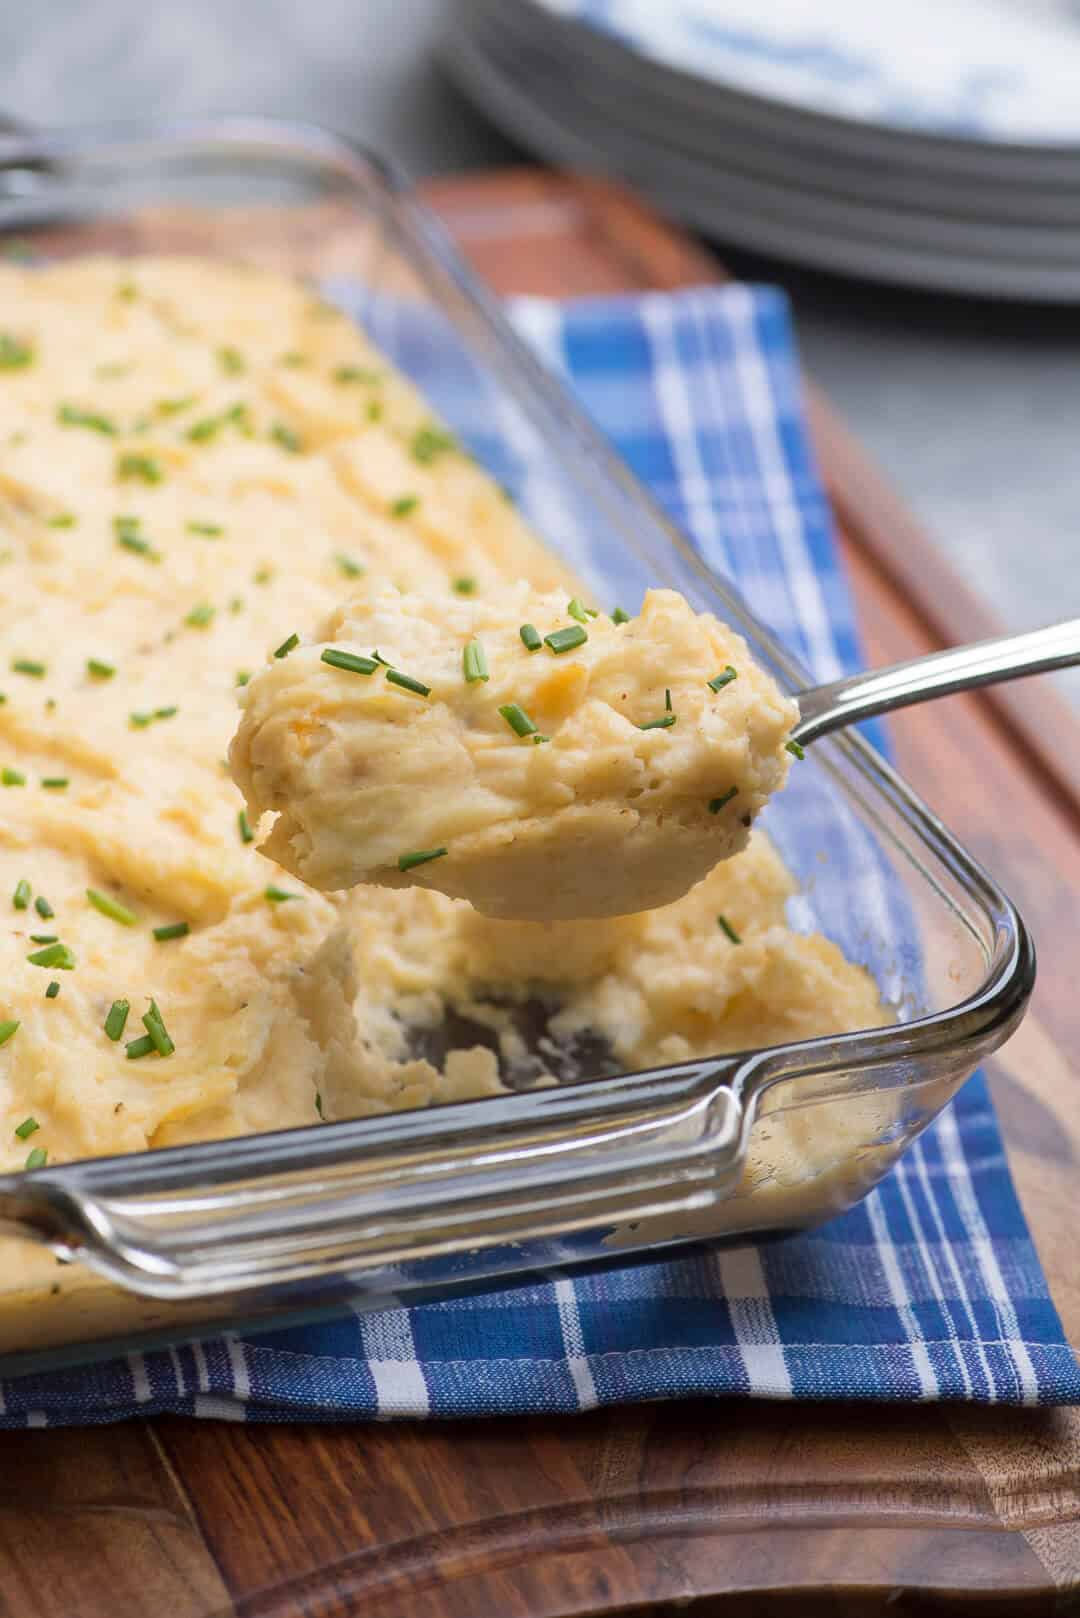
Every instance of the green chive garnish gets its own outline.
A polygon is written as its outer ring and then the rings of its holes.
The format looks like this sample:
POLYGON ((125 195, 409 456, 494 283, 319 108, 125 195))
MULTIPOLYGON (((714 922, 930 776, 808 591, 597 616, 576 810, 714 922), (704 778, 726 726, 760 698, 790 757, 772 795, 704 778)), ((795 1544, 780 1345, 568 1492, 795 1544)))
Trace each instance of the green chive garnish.
POLYGON ((153 712, 153 719, 162 720, 168 719, 176 715, 179 711, 177 705, 170 705, 157 708, 153 712))
POLYGON ((125 906, 108 895, 92 888, 87 888, 86 896, 92 906, 105 916, 125 926, 134 926, 138 920, 137 915, 125 906))
POLYGON ((672 701, 670 688, 665 688, 665 711, 669 713, 672 712, 672 701))
POLYGON ((265 585, 272 581, 274 575, 274 571, 271 567, 265 566, 260 566, 253 575, 253 582, 259 585, 265 585))
POLYGON ((274 659, 282 659, 289 655, 289 653, 299 645, 299 635, 293 632, 273 653, 274 659))
POLYGON ((28 1116, 19 1125, 15 1127, 14 1133, 20 1140, 26 1140, 39 1129, 39 1122, 32 1116, 28 1116))
POLYGON ((34 902, 34 906, 35 910, 40 917, 45 920, 52 919, 55 913, 49 901, 43 896, 39 895, 34 902))
POLYGON ((234 375, 243 373, 246 369, 246 364, 243 356, 237 348, 230 346, 222 346, 217 351, 217 358, 222 370, 227 374, 234 375))
POLYGON ((66 970, 73 970, 76 963, 74 955, 70 948, 59 941, 29 954, 26 958, 29 963, 39 967, 66 970))
POLYGON ((423 697, 429 696, 431 688, 418 680, 393 668, 386 668, 386 678, 388 682, 423 697))
POLYGON ((290 453, 299 454, 302 448, 301 439, 295 431, 283 423, 277 422, 272 425, 269 435, 272 441, 278 444, 290 453))
POLYGON ((456 593, 467 596, 477 593, 477 580, 471 576, 462 576, 452 580, 452 588, 456 593))
POLYGON ((37 660, 25 658, 14 658, 10 666, 12 671, 36 678, 44 678, 47 673, 47 665, 37 660))
POLYGON ((73 513, 61 513, 53 516, 48 519, 48 527, 55 529, 69 529, 75 526, 77 520, 73 513))
POLYGON ((792 738, 784 745, 787 751, 798 760, 803 760, 805 757, 805 749, 798 741, 792 738))
POLYGON ((241 809, 238 813, 238 827, 241 840, 244 844, 248 844, 254 841, 255 835, 252 830, 245 810, 241 809))
POLYGON ((672 728, 677 722, 677 716, 669 712, 656 719, 639 725, 638 728, 644 731, 663 728, 672 728))
POLYGON ((251 676, 250 671, 240 670, 235 674, 235 686, 243 688, 250 682, 251 676))
POLYGON ((357 578, 364 574, 365 568, 360 564, 344 553, 337 553, 334 559, 339 569, 346 578, 357 578))
POLYGON ((118 999, 113 1002, 107 1015, 104 1025, 104 1032, 109 1039, 114 1042, 119 1042, 124 1032, 128 1018, 130 1009, 129 1001, 125 999, 118 999))
POLYGON ((0 785, 7 787, 20 787, 26 785, 26 778, 24 774, 11 767, 4 767, 0 772, 0 785))
POLYGON ((153 929, 153 937, 160 942, 169 941, 187 936, 190 932, 190 925, 186 920, 161 926, 153 929))
POLYGON ((383 415, 383 404, 381 400, 377 399, 372 399, 368 401, 366 412, 368 420, 374 423, 380 421, 383 415))
POLYGON ((34 350, 28 345, 23 343, 8 333, 0 333, 0 370, 9 370, 26 368, 34 362, 34 350))
POLYGON ((157 400, 155 407, 158 413, 165 417, 170 417, 180 413, 189 408, 195 401, 194 394, 182 397, 157 400))
POLYGON ((630 621, 630 615, 623 610, 620 606, 616 606, 611 615, 612 622, 617 626, 630 621))
POLYGON ((163 473, 159 462, 152 456, 129 452, 118 456, 115 468, 115 475, 118 480, 128 480, 137 479, 155 486, 163 481, 163 473))
POLYGON ((117 431, 116 426, 109 418, 95 412, 87 411, 70 404, 61 404, 57 410, 57 421, 64 426, 82 427, 109 436, 115 436, 117 431))
POLYGON ((48 790, 63 790, 67 788, 69 784, 69 778, 63 777, 45 777, 40 780, 42 788, 48 790))
POLYGON ((0 1046, 4 1045, 11 1039, 18 1029, 21 1023, 18 1020, 11 1019, 0 1021, 0 1046))
POLYGON ((722 672, 707 682, 708 687, 715 692, 719 692, 722 688, 737 679, 737 670, 728 664, 722 672))
POLYGON ((544 637, 544 641, 554 654, 558 655, 574 649, 584 644, 588 639, 587 631, 582 625, 578 624, 556 631, 544 637))
POLYGON ((498 711, 513 731, 521 738, 538 734, 538 728, 527 713, 518 704, 512 703, 499 706, 498 711))
POLYGON ((149 1009, 142 1017, 143 1024, 159 1055, 165 1058, 175 1052, 175 1045, 168 1033, 156 1001, 151 999, 149 1009))
POLYGON ((13 905, 16 910, 24 911, 29 907, 32 891, 31 885, 27 879, 20 879, 17 883, 13 895, 13 905))
POLYGON ((97 659, 89 658, 86 664, 87 673, 90 677, 101 680, 107 680, 113 678, 116 672, 115 667, 97 659))
POLYGON ((338 367, 332 372, 332 377, 335 382, 340 384, 357 383, 365 383, 374 384, 380 380, 380 374, 376 371, 359 367, 346 365, 338 367))
POLYGON ((137 1060, 150 1054, 156 1049, 155 1042, 148 1033, 126 1044, 126 1058, 130 1060, 137 1060))
POLYGON ((58 935, 41 933, 30 934, 30 941, 39 944, 50 944, 58 941, 58 935))
POLYGON ((317 1114, 321 1120, 325 1118, 321 1093, 316 1092, 315 1097, 315 1106, 317 1114))
POLYGON ((389 507, 389 515, 395 519, 403 518, 415 510, 419 504, 419 497, 414 494, 405 494, 394 500, 389 507))
POLYGON ((709 813, 716 814, 729 802, 737 795, 739 790, 737 786, 733 786, 725 793, 721 796, 710 800, 708 804, 709 813))
POLYGON ((185 435, 188 440, 194 442, 207 442, 217 435, 223 424, 223 417, 206 417, 199 420, 189 426, 185 435))
POLYGON ((188 521, 185 526, 188 533, 208 538, 218 538, 225 532, 223 526, 219 524, 199 521, 188 521))
POLYGON ((145 557, 148 561, 157 562, 161 561, 161 555, 151 543, 137 533, 129 529, 117 531, 116 538, 117 544, 133 553, 145 557))
POLYGON ((378 662, 373 658, 333 648, 325 648, 321 655, 321 661, 332 667, 354 673, 369 676, 374 674, 379 666, 378 662))
POLYGON ((52 980, 47 987, 45 993, 45 998, 50 999, 54 999, 60 994, 60 983, 56 980, 52 980))
POLYGON ((481 643, 475 639, 466 645, 463 652, 463 668, 464 678, 467 683, 487 682, 489 678, 489 670, 485 652, 481 643))
POLYGON ((567 610, 568 614, 582 624, 586 624, 590 618, 598 616, 596 611, 588 608, 581 602, 580 598, 575 597, 568 603, 567 610))
POLYGON ((419 464, 430 464, 440 454, 455 448, 456 444, 452 436, 440 428, 429 425, 420 428, 416 431, 411 442, 411 454, 419 464))
POLYGON ((30 1151, 26 1159, 25 1168, 28 1170, 36 1169, 45 1166, 47 1162, 47 1151, 45 1148, 37 1147, 30 1151))
POLYGON ((186 615, 184 621, 188 626, 200 628, 209 627, 213 620, 216 609, 208 603, 202 602, 193 607, 186 615))
POLYGON ((400 855, 398 859, 398 869, 403 872, 447 855, 448 850, 445 846, 437 849, 413 852, 400 855))
POLYGON ((717 916, 717 924, 725 934, 732 944, 737 944, 742 943, 739 935, 724 915, 721 914, 717 916))
POLYGON ((283 903, 300 899, 304 896, 271 885, 264 888, 264 896, 267 901, 273 904, 283 903))
POLYGON ((533 652, 541 649, 543 642, 538 630, 530 623, 525 623, 519 627, 519 637, 528 651, 533 652))

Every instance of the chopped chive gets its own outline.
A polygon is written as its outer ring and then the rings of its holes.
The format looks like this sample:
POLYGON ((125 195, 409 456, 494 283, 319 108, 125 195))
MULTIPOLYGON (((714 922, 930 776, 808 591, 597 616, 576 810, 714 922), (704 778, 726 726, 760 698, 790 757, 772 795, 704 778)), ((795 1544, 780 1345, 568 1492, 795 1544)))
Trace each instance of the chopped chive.
POLYGON ((638 728, 643 731, 665 728, 672 728, 677 722, 677 717, 674 713, 668 712, 661 717, 639 725, 638 728))
POLYGON ((164 398, 157 401, 155 407, 158 413, 166 418, 182 412, 190 407, 195 401, 195 395, 189 395, 176 398, 164 398))
POLYGON ((15 1127, 14 1134, 21 1140, 26 1140, 39 1129, 39 1122, 32 1116, 28 1116, 19 1125, 15 1127))
POLYGON ((273 652, 274 659, 284 659, 293 650, 299 645, 299 635, 294 632, 273 652))
POLYGON ((421 427, 414 433, 410 447, 412 457, 420 464, 431 464, 440 454, 456 448, 456 442, 452 436, 438 427, 427 425, 421 427))
POLYGON ((518 704, 513 703, 499 706, 498 712, 518 737, 532 736, 538 734, 538 728, 527 713, 518 704))
POLYGON ((34 358, 34 351, 30 345, 23 343, 8 333, 0 333, 0 370, 22 369, 32 365, 34 358))
POLYGON ((151 999, 149 1008, 141 1019, 147 1032, 160 1056, 167 1057, 175 1052, 175 1045, 168 1033, 156 1001, 151 999))
POLYGON ((104 916, 125 926, 134 926, 139 918, 134 912, 107 894, 92 888, 86 888, 86 896, 91 905, 104 916))
POLYGON ((184 621, 187 626, 203 628, 209 627, 215 617, 216 609, 210 604, 202 601, 192 608, 186 615, 184 621))
POLYGON ((13 1036, 20 1026, 20 1022, 16 1019, 0 1020, 0 1046, 6 1044, 13 1036))
POLYGON ((145 711, 132 711, 129 716, 129 723, 134 728, 145 728, 153 722, 153 714, 145 711))
POLYGON ((368 420, 375 423, 381 420, 383 415, 383 402, 379 399, 370 399, 367 405, 366 412, 368 420))
POLYGON ((464 678, 467 683, 487 682, 489 678, 489 670, 484 648, 477 639, 466 645, 463 652, 463 668, 464 678))
POLYGON ((665 688, 665 711, 669 713, 672 712, 672 701, 670 688, 665 688))
POLYGON ((0 772, 0 785, 7 787, 20 787, 26 785, 26 778, 23 773, 11 767, 4 767, 0 772))
POLYGON ((273 904, 283 903, 302 899, 302 895, 287 891, 273 885, 264 888, 264 899, 273 904))
POLYGON ((58 935, 52 934, 36 933, 29 935, 30 941, 39 944, 49 944, 58 942, 58 935))
POLYGON ((57 408, 57 420, 60 425, 86 428, 108 436, 115 436, 117 431, 114 422, 108 417, 64 402, 57 408))
POLYGON ((175 716, 179 711, 177 705, 170 705, 157 708, 153 712, 153 718, 159 720, 164 720, 175 716))
POLYGON ((47 673, 47 665, 39 661, 26 658, 14 658, 10 666, 12 671, 36 678, 44 678, 47 673))
POLYGON ((53 516, 48 519, 48 527, 55 529, 70 529, 76 525, 77 519, 73 513, 60 513, 53 516))
POLYGON ((157 459, 148 455, 128 452, 118 456, 115 467, 115 475, 118 480, 126 480, 137 479, 151 485, 162 483, 164 474, 157 459))
POLYGON ((342 574, 349 578, 356 578, 362 576, 365 572, 365 568, 360 564, 344 553, 336 553, 334 560, 342 574))
POLYGON ((318 1116, 325 1121, 325 1116, 321 1094, 320 1092, 316 1092, 315 1097, 315 1108, 318 1116))
POLYGON ((542 646, 542 639, 537 629, 530 623, 525 623, 519 627, 519 637, 528 651, 533 652, 540 650, 542 646))
POLYGON ((131 1060, 137 1060, 150 1054, 156 1049, 155 1042, 148 1033, 126 1044, 126 1059, 131 1060))
POLYGON ((107 1037, 114 1042, 119 1042, 124 1032, 130 1011, 130 1002, 125 999, 117 999, 112 1004, 105 1020, 104 1031, 107 1037))
POLYGON ((724 687, 737 679, 738 675, 734 667, 728 664, 722 672, 707 682, 708 687, 715 692, 719 692, 724 687))
POLYGON ((630 621, 630 615, 623 610, 620 606, 616 606, 611 615, 612 622, 617 626, 626 623, 630 621))
POLYGON ((135 532, 128 530, 116 533, 116 541, 118 545, 153 562, 161 561, 161 555, 150 542, 135 532))
POLYGON ((741 937, 722 913, 717 916, 717 922, 719 927, 733 944, 737 944, 741 943, 741 937))
POLYGON ((20 879, 17 883, 13 895, 13 905, 16 910, 24 911, 28 908, 32 892, 31 884, 25 879, 20 879))
POLYGON ((115 296, 124 301, 135 301, 138 295, 138 290, 136 284, 130 281, 126 281, 118 284, 115 290, 115 296))
POLYGON ((186 920, 165 925, 153 929, 153 937, 160 942, 169 941, 187 936, 190 932, 190 925, 186 920))
POLYGON ((333 648, 325 648, 321 655, 321 662, 338 669, 367 676, 373 675, 379 666, 378 662, 373 658, 333 648))
POLYGON ((272 581, 274 574, 273 568, 264 565, 259 567, 253 575, 253 582, 260 585, 265 585, 272 581))
POLYGON ((595 610, 587 608, 579 598, 575 597, 568 603, 567 610, 568 614, 582 624, 586 624, 590 618, 594 618, 599 615, 595 610))
POLYGON ((374 384, 380 380, 380 373, 370 369, 347 365, 336 367, 332 374, 333 381, 340 384, 357 383, 374 384))
POLYGON ((237 670, 234 684, 238 687, 244 687, 250 682, 251 676, 250 672, 245 670, 237 670))
POLYGON ((414 494, 405 494, 394 500, 389 507, 389 515, 395 519, 403 518, 415 510, 419 504, 419 497, 414 494))
POLYGON ((417 851, 400 855, 398 859, 398 869, 403 872, 447 855, 448 850, 445 846, 437 849, 417 851))
POLYGON ((573 625, 546 635, 543 640, 556 656, 574 649, 584 644, 588 639, 587 629, 580 625, 573 625))
POLYGON ((230 346, 218 347, 217 356, 220 367, 227 374, 231 375, 242 374, 246 369, 246 363, 243 356, 237 348, 230 346))
POLYGON ((237 821, 239 833, 242 843, 249 844, 254 841, 255 835, 250 825, 246 811, 242 808, 238 813, 237 821))
POLYGON ((378 664, 388 669, 392 667, 388 660, 382 657, 376 647, 371 654, 378 664))
POLYGON ((47 1162, 47 1151, 45 1148, 37 1147, 30 1151, 26 1159, 25 1168, 28 1170, 36 1169, 45 1166, 47 1162))
POLYGON ((44 968, 55 968, 63 970, 73 970, 76 963, 74 955, 70 948, 59 941, 29 954, 26 958, 29 963, 44 968))
POLYGON ((185 526, 188 533, 208 538, 220 537, 225 531, 222 525, 215 523, 199 521, 188 521, 185 526))
POLYGON ((53 908, 47 899, 43 896, 39 895, 34 901, 34 908, 41 919, 47 920, 53 918, 55 913, 53 908))
POLYGON ((40 784, 43 789, 50 790, 65 790, 69 785, 69 778, 65 777, 43 777, 40 784))
POLYGON ((805 749, 798 741, 792 738, 785 745, 786 751, 799 760, 805 759, 805 749))
POLYGON ((52 980, 47 987, 45 993, 45 998, 50 999, 54 999, 60 994, 60 984, 58 980, 52 980))
POLYGON ((193 423, 187 428, 185 436, 189 441, 198 443, 210 441, 220 431, 223 424, 223 417, 204 417, 193 423))
POLYGON ((452 580, 452 588, 457 594, 469 596, 477 592, 477 580, 471 576, 462 576, 452 580))
POLYGON ((711 814, 719 813, 721 809, 737 795, 739 790, 737 786, 732 786, 727 792, 720 796, 709 801, 708 805, 708 809, 711 814))
POLYGON ((101 680, 107 680, 113 678, 116 672, 115 667, 98 659, 90 658, 86 664, 87 673, 90 677, 101 680))
POLYGON ((386 671, 386 678, 388 682, 423 697, 428 697, 431 691, 430 687, 418 680, 393 668, 388 667, 386 671))
POLYGON ((284 423, 276 422, 271 427, 269 435, 272 441, 278 444, 288 452, 294 454, 300 454, 302 447, 302 443, 298 434, 284 423))
POLYGON ((233 614, 237 614, 243 610, 244 602, 242 597, 232 597, 229 602, 229 611, 233 614))

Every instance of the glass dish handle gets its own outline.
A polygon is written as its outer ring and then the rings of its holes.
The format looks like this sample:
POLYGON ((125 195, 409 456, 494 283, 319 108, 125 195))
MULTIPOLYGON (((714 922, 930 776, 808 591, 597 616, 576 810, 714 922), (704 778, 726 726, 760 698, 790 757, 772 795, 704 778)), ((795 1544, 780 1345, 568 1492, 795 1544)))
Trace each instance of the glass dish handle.
POLYGON ((282 1133, 51 1167, 0 1178, 0 1229, 43 1243, 63 1259, 78 1260, 130 1292, 173 1302, 231 1294, 254 1304, 259 1296, 323 1282, 319 1297, 374 1287, 393 1289, 395 1276, 418 1261, 437 1278, 439 1262, 466 1252, 560 1239, 653 1215, 707 1207, 729 1192, 741 1168, 744 1129, 734 1061, 713 1061, 668 1069, 282 1133))

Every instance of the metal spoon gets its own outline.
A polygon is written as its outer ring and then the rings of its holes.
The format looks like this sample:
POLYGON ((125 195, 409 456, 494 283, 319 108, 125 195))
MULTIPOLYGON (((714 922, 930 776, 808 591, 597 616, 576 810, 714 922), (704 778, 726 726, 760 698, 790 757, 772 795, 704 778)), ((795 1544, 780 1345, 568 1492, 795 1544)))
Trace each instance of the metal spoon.
POLYGON ((828 733, 900 707, 917 704, 928 699, 1012 679, 1038 674, 1080 663, 1080 617, 1028 632, 1005 636, 935 653, 875 671, 859 673, 798 692, 800 718, 792 732, 792 739, 804 746, 828 733))

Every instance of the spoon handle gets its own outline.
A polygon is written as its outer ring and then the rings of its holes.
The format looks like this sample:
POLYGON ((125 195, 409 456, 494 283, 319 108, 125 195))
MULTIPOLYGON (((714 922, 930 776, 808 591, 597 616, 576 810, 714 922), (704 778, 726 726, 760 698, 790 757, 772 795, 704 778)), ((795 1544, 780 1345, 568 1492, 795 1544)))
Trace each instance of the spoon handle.
POLYGON ((801 716, 792 733, 793 739, 804 746, 826 734, 893 709, 985 685, 1046 672, 1080 663, 1080 617, 1038 629, 945 650, 875 671, 859 673, 804 690, 796 696, 801 716))

